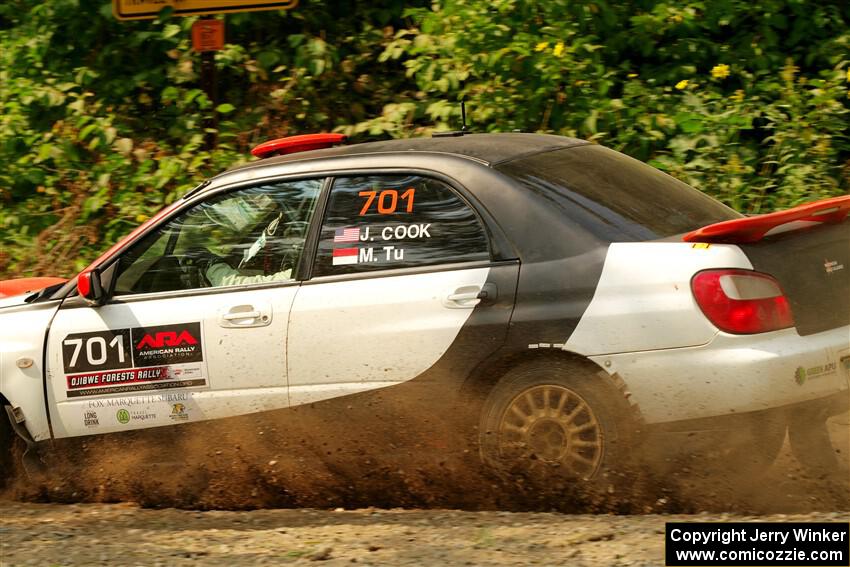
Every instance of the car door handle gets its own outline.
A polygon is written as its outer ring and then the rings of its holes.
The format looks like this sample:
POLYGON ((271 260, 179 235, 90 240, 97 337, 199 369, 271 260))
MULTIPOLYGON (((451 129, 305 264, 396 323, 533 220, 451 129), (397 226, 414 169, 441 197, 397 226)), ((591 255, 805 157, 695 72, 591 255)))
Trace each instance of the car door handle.
POLYGON ((230 321, 241 319, 255 319, 260 318, 261 314, 257 311, 250 311, 246 312, 234 312, 228 313, 222 316, 223 320, 230 321))
POLYGON ((271 305, 261 305, 258 307, 248 304, 234 306, 228 309, 223 309, 219 314, 219 325, 226 328, 259 327, 266 326, 271 323, 271 305))
POLYGON ((455 309, 468 309, 473 308, 483 301, 491 301, 495 300, 497 294, 495 284, 488 283, 482 286, 476 285, 461 286, 447 295, 443 300, 443 305, 448 308, 455 309))
POLYGON ((451 302, 461 302, 480 299, 479 297, 480 289, 475 291, 460 293, 456 293, 448 295, 447 300, 451 302))

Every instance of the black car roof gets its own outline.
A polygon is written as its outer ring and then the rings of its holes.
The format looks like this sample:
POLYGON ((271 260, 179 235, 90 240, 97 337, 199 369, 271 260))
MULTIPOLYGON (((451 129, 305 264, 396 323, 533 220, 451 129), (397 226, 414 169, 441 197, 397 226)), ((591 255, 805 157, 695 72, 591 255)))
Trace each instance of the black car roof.
POLYGON ((380 153, 418 152, 443 153, 471 158, 491 166, 526 155, 588 144, 585 140, 552 135, 524 133, 495 133, 491 134, 473 134, 388 140, 339 146, 327 149, 308 151, 262 159, 234 168, 230 172, 261 166, 275 165, 302 160, 380 153))

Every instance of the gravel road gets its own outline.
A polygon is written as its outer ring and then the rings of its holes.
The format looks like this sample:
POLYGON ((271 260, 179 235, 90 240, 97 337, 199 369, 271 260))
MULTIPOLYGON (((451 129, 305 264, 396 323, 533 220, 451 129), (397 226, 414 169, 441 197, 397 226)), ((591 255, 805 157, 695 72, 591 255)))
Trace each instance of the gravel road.
POLYGON ((719 514, 622 516, 429 510, 327 510, 307 509, 199 512, 170 509, 144 509, 132 504, 33 504, 0 501, 0 545, 2 565, 261 565, 265 564, 382 565, 608 565, 613 566, 662 565, 664 522, 677 520, 706 521, 848 521, 847 513, 813 513, 800 515, 740 516, 719 514))

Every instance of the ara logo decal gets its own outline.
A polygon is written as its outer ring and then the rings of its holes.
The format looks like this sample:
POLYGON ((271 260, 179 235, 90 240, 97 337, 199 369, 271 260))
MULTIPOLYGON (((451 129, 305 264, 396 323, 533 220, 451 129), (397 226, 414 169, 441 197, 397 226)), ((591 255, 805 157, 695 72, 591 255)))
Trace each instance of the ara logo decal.
POLYGON ((175 347, 185 344, 192 345, 197 345, 197 339, 188 332, 184 330, 179 334, 174 331, 169 331, 159 332, 154 335, 146 334, 137 345, 136 349, 150 348, 175 347))
POLYGON ((137 367, 166 366, 193 362, 202 362, 203 356, 201 327, 199 322, 137 328, 132 329, 132 343, 134 347, 134 360, 137 367))

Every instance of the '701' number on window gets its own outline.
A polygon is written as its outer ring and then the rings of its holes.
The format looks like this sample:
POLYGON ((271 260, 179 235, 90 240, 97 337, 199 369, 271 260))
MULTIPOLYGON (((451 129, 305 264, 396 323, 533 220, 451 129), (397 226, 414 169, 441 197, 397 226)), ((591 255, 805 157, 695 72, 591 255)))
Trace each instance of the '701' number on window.
POLYGON ((399 195, 399 191, 394 189, 387 189, 380 192, 374 191, 362 191, 357 194, 365 199, 365 203, 359 213, 360 217, 366 214, 375 202, 378 214, 387 215, 396 213, 401 201, 405 202, 404 209, 408 214, 413 212, 415 192, 415 188, 409 188, 399 195))

